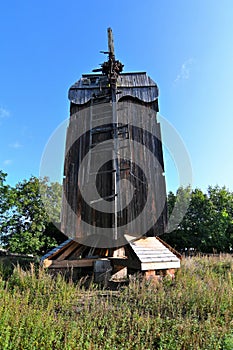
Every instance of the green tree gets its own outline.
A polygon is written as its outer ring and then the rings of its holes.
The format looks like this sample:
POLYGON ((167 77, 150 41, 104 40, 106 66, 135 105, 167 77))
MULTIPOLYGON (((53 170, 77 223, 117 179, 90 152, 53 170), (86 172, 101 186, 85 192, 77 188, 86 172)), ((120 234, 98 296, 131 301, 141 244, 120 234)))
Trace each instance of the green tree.
POLYGON ((58 222, 59 218, 58 212, 58 208, 61 204, 61 186, 55 183, 51 184, 48 183, 47 179, 40 180, 33 176, 29 180, 25 180, 17 184, 14 188, 10 188, 4 197, 8 198, 10 192, 11 206, 7 208, 8 215, 4 215, 4 223, 2 219, 1 232, 1 239, 9 250, 13 252, 37 254, 41 255, 53 246, 65 239, 65 236, 61 234, 51 222, 51 221, 58 222), (41 198, 45 198, 47 204, 45 207, 41 198), (52 199, 53 203, 53 212, 52 209, 52 199), (49 201, 51 205, 47 205, 49 201), (48 214, 47 210, 51 210, 48 214))
MULTIPOLYGON (((11 215, 11 211, 10 210, 14 204, 15 197, 12 188, 8 185, 6 184, 6 180, 7 174, 1 171, 0 172, 0 230, 1 234, 0 238, 1 238, 4 236, 5 229, 6 227, 6 223, 11 215)), ((0 246, 4 242, 0 239, 0 246)))
MULTIPOLYGON (((233 246, 233 193, 224 188, 210 186, 206 194, 199 189, 196 189, 192 191, 188 209, 185 216, 176 228, 171 232, 164 235, 163 239, 180 251, 181 250, 193 248, 197 251, 202 252, 210 253, 214 251, 219 252, 230 252, 233 246)), ((170 193, 168 196, 168 206, 170 215, 174 215, 174 208, 175 203, 178 202, 178 213, 174 216, 179 216, 179 208, 182 208, 182 204, 178 201, 186 201, 187 199, 183 193, 185 189, 179 189, 176 195, 170 193), (178 197, 178 193, 181 191, 183 195, 178 197)))
POLYGON ((219 252, 220 251, 229 252, 233 247, 233 193, 228 190, 224 187, 221 188, 218 186, 213 187, 209 186, 208 189, 208 196, 211 208, 211 213, 208 224, 211 232, 210 234, 212 246, 219 252))
POLYGON ((187 210, 189 209, 191 197, 191 187, 181 187, 177 190, 176 194, 169 192, 167 201, 168 205, 168 214, 169 218, 168 223, 168 233, 163 235, 163 239, 169 243, 172 246, 178 250, 180 250, 184 247, 190 244, 189 243, 190 236, 188 230, 185 230, 184 220, 186 220, 187 216, 187 210))
POLYGON ((208 222, 210 214, 210 206, 208 196, 199 189, 192 190, 190 205, 182 223, 181 222, 182 231, 188 235, 187 246, 189 248, 193 248, 198 251, 206 251, 209 244, 210 231, 209 229, 208 222))

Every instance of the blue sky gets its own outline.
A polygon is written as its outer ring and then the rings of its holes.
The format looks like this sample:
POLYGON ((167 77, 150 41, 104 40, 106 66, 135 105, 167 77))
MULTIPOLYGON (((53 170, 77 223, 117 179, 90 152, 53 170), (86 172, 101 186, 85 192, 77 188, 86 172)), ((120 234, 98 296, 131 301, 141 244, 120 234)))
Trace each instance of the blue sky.
MULTIPOLYGON (((233 116, 233 2, 229 0, 220 1, 166 1, 148 0, 143 2, 135 1, 68 1, 14 1, 0 3, 0 40, 1 44, 0 67, 0 169, 8 173, 8 182, 12 184, 32 175, 38 175, 41 157, 46 143, 53 132, 69 115, 68 88, 84 73, 88 73, 105 59, 98 51, 107 49, 106 30, 110 25, 114 32, 116 56, 125 64, 125 71, 146 71, 158 84, 160 91, 160 112, 175 128, 184 142, 192 163, 193 173, 193 186, 206 190, 208 185, 224 185, 233 191, 232 138, 233 116)), ((170 158, 166 156, 166 173, 168 190, 175 190, 178 185, 177 176, 174 171, 175 167, 170 158)))

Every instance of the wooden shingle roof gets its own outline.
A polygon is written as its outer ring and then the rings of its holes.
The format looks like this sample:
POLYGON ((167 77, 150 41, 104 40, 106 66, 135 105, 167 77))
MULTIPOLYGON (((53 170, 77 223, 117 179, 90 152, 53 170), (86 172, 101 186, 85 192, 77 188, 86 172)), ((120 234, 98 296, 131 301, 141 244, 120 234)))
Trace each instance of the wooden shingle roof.
MULTIPOLYGON (((117 100, 119 101, 122 97, 129 96, 137 99, 146 103, 153 102, 158 98, 158 88, 156 83, 144 72, 136 72, 134 73, 124 73, 118 76, 117 83, 118 92, 117 93, 117 100)), ((104 91, 108 89, 108 80, 105 75, 99 74, 86 74, 73 85, 70 87, 68 95, 69 99, 72 103, 81 105, 87 103, 91 99, 93 95, 98 95, 100 92, 104 94, 104 91)))

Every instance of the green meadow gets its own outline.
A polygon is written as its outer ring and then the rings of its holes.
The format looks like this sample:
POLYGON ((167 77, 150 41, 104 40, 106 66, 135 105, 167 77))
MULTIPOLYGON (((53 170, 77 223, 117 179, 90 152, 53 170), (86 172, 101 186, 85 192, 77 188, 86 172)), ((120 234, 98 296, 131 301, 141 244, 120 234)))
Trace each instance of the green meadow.
POLYGON ((233 258, 229 255, 223 255, 219 257, 199 257, 183 259, 181 268, 176 275, 175 280, 165 279, 161 282, 146 281, 139 275, 130 277, 129 282, 115 290, 110 290, 91 283, 87 287, 87 283, 84 278, 77 283, 65 280, 61 275, 53 278, 43 269, 31 265, 31 269, 25 271, 16 266, 10 274, 2 265, 0 275, 0 349, 29 350, 43 349, 88 350, 140 349, 187 350, 195 349, 210 350, 233 350, 233 258))

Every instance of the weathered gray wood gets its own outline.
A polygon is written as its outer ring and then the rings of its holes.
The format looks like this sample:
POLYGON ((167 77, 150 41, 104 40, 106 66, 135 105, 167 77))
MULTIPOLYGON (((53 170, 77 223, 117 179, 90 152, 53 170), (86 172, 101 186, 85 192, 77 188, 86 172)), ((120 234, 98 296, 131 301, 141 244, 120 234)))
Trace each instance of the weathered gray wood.
POLYGON ((68 260, 61 260, 63 261, 52 260, 52 263, 50 264, 50 268, 60 268, 77 267, 92 267, 94 262, 95 261, 98 259, 86 259, 82 258, 84 259, 68 260))
POLYGON ((62 253, 58 256, 57 261, 65 260, 78 246, 80 246, 77 242, 73 242, 73 244, 72 244, 63 251, 63 253, 62 253))
MULTIPOLYGON (((150 98, 151 104, 146 107, 139 108, 139 103, 125 96, 123 100, 119 99, 117 103, 117 115, 119 120, 124 120, 124 125, 129 125, 128 129, 129 139, 133 138, 145 145, 154 155, 154 163, 150 163, 145 152, 139 154, 131 147, 130 151, 132 162, 138 158, 144 163, 144 168, 149 168, 149 176, 148 181, 156 182, 156 189, 154 195, 153 205, 150 209, 151 214, 147 213, 158 223, 147 233, 150 235, 158 235, 164 232, 164 228, 166 224, 166 204, 160 217, 158 216, 159 208, 162 202, 166 202, 166 195, 165 180, 163 174, 164 170, 162 150, 160 127, 156 119, 157 103, 153 101, 153 89, 158 89, 154 82, 154 88, 148 87, 148 94, 152 93, 150 98), (145 133, 145 132, 131 125, 140 124, 143 126, 149 114, 151 117, 151 125, 147 125, 152 134, 145 133), (161 163, 161 168, 159 169, 157 164, 157 160, 161 163)), ((105 126, 103 132, 96 132, 83 135, 77 144, 76 149, 72 148, 67 154, 64 174, 65 174, 64 186, 68 200, 78 217, 75 221, 67 214, 65 204, 63 207, 62 228, 67 227, 71 232, 75 232, 77 238, 85 235, 80 226, 82 215, 84 219, 93 224, 97 223, 106 227, 112 227, 111 220, 114 220, 108 215, 104 215, 98 216, 95 210, 90 210, 80 198, 79 191, 77 188, 77 174, 80 162, 85 153, 89 151, 92 161, 95 162, 95 157, 99 155, 94 148, 90 149, 91 142, 96 144, 112 138, 111 133, 107 131, 105 126)), ((123 224, 137 216, 141 212, 143 202, 146 201, 146 193, 143 186, 143 181, 140 174, 133 168, 121 162, 118 167, 128 169, 128 171, 120 172, 120 178, 130 180, 138 191, 140 200, 137 200, 133 207, 132 206, 125 210, 120 220, 119 224, 123 224)), ((70 124, 67 134, 67 150, 75 137, 76 130, 84 128, 86 123, 90 123, 90 118, 89 109, 83 107, 82 100, 77 100, 78 104, 71 103, 71 111, 70 124)), ((110 164, 102 169, 98 176, 98 180, 97 187, 103 198, 113 195, 113 191, 114 185, 111 172, 115 171, 110 164)), ((92 123, 94 128, 95 117, 98 125, 101 118, 108 118, 109 122, 113 121, 112 109, 110 100, 101 105, 101 109, 95 99, 92 99, 92 123)), ((145 74, 136 74, 124 75, 123 83, 132 86, 132 89, 141 90, 140 86, 135 86, 132 84, 152 85, 152 80, 145 74)), ((119 191, 123 197, 120 199, 127 202, 128 194, 122 187, 119 191)), ((86 172, 83 174, 83 178, 91 180, 89 173, 92 172, 91 163, 86 172)), ((125 150, 121 149, 122 159, 129 153, 127 146, 125 150)), ((138 229, 143 233, 147 223, 142 221, 141 225, 138 229)), ((120 148, 120 141, 118 141, 118 148, 120 148)), ((114 148, 109 147, 109 152, 114 148)), ((122 75, 117 79, 122 79, 122 75)), ((87 184, 91 185, 91 181, 87 184)))
POLYGON ((115 53, 114 52, 114 42, 112 30, 111 28, 108 28, 108 47, 109 53, 113 55, 113 57, 115 53))
MULTIPOLYGON (((117 81, 117 93, 116 97, 118 103, 123 97, 129 96, 135 98, 136 98, 142 102, 150 103, 158 101, 158 88, 156 83, 144 72, 137 72, 135 73, 123 73, 118 76, 117 81)), ((79 81, 72 85, 69 91, 69 98, 72 103, 80 105, 83 105, 89 102, 95 93, 96 96, 100 94, 100 83, 101 87, 102 96, 108 96, 108 81, 101 80, 103 75, 99 74, 93 78, 93 75, 84 75, 79 81), (89 86, 83 83, 83 79, 89 78, 87 77, 91 76, 93 81, 89 86)), ((96 97, 97 100, 100 99, 96 97)), ((158 106, 155 108, 158 109, 158 106)))

